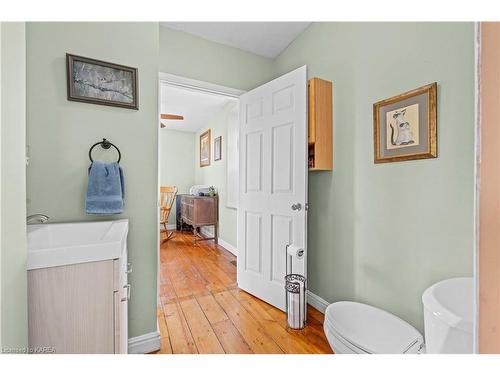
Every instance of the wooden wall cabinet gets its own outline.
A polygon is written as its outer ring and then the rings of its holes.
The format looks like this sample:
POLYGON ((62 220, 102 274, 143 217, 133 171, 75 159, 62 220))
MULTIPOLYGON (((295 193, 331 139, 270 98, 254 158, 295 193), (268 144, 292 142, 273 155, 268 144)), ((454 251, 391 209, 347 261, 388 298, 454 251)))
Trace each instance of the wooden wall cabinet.
POLYGON ((320 79, 315 77, 308 80, 308 96, 309 100, 308 121, 308 162, 310 171, 331 171, 333 168, 333 146, 332 131, 333 124, 332 95, 332 82, 320 79))

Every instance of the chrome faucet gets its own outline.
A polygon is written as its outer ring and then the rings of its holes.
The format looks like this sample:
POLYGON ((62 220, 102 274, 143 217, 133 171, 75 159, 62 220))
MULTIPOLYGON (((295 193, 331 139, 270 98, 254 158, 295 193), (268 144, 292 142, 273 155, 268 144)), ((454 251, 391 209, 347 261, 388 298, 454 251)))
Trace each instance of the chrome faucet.
POLYGON ((44 223, 48 221, 49 219, 50 218, 46 215, 44 214, 32 214, 34 215, 29 215, 26 220, 28 225, 34 222, 44 223))

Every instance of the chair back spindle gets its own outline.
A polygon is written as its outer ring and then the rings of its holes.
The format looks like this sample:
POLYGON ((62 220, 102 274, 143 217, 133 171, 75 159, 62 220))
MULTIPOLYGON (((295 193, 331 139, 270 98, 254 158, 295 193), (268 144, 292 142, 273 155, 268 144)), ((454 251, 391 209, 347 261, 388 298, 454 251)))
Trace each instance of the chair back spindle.
POLYGON ((176 197, 177 193, 177 187, 173 186, 160 186, 160 222, 164 227, 167 237, 163 242, 164 242, 171 238, 173 232, 168 233, 167 227, 168 221, 172 207, 176 197))

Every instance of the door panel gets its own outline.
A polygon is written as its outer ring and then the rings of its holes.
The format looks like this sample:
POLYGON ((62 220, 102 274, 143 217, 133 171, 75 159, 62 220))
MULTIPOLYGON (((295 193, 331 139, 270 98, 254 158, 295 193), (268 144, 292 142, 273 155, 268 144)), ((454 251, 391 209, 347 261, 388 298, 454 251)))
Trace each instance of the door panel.
POLYGON ((246 248, 253 249, 253 251, 245 252, 245 271, 252 271, 258 274, 262 274, 262 213, 246 212, 246 213, 246 227, 245 229, 246 233, 251 233, 251 235, 246 237, 246 248))
POLYGON ((294 150, 293 137, 294 127, 293 123, 289 123, 278 126, 272 128, 272 146, 273 150, 272 187, 271 194, 281 193, 293 193, 293 185, 294 181, 293 176, 293 156, 294 150))
POLYGON ((262 192, 263 156, 263 135, 261 131, 245 134, 246 142, 246 147, 245 151, 246 159, 246 192, 262 192))
MULTIPOLYGON (((284 278, 286 270, 286 245, 291 244, 304 248, 306 254, 306 215, 305 207, 307 202, 307 86, 306 67, 304 66, 242 95, 240 102, 240 183, 238 219, 238 248, 240 259, 238 263, 238 283, 239 287, 279 308, 284 309, 285 305, 284 278), (302 210, 292 210, 291 205, 301 203, 302 210)), ((299 260, 293 260, 293 272, 306 275, 306 255, 299 260)))

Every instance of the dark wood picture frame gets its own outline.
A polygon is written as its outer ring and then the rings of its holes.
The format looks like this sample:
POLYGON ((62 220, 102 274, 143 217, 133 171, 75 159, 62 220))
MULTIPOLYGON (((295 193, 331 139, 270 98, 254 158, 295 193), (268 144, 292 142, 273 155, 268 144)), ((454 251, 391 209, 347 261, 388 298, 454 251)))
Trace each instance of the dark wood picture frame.
POLYGON ((67 86, 67 99, 70 101, 74 101, 95 104, 118 107, 139 110, 138 101, 138 69, 136 68, 84 57, 67 53, 66 58, 67 86), (132 76, 131 80, 132 90, 132 101, 128 102, 116 100, 111 100, 95 97, 78 95, 75 91, 75 84, 73 74, 73 66, 76 61, 112 69, 120 71, 130 72, 132 76))
POLYGON ((218 161, 222 160, 222 136, 220 136, 214 139, 214 161, 218 161), (217 154, 217 142, 218 144, 218 148, 219 152, 217 154))
POLYGON ((199 140, 199 166, 201 167, 205 167, 210 165, 211 161, 211 129, 209 129, 200 135, 199 140), (206 147, 208 147, 208 155, 207 159, 202 159, 203 141, 206 140, 206 147))
MULTIPOLYGON (((412 160, 424 159, 437 157, 437 83, 435 82, 404 93, 378 102, 373 105, 374 131, 374 163, 383 163, 412 160), (424 102, 426 111, 423 121, 425 121, 423 129, 427 139, 421 140, 418 151, 415 146, 402 148, 391 154, 393 155, 383 155, 383 151, 387 152, 384 144, 386 128, 382 126, 381 122, 386 120, 380 118, 380 113, 384 107, 389 107, 393 108, 395 104, 401 103, 401 105, 406 106, 411 105, 412 100, 416 101, 418 97, 424 102)), ((419 130, 420 132, 422 119, 419 116, 419 130)))

